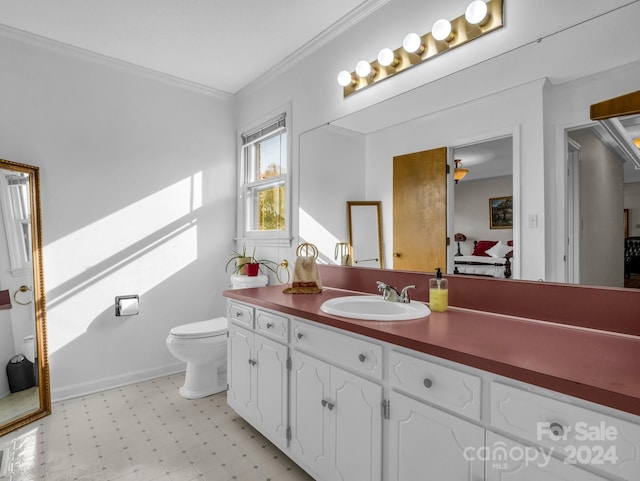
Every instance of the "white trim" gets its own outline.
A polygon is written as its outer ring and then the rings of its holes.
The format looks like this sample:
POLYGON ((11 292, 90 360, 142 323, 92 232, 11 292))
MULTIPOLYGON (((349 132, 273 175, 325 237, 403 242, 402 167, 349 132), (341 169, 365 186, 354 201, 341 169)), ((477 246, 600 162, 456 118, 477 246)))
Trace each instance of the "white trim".
POLYGON ((65 387, 52 389, 51 392, 52 402, 58 402, 107 390, 153 379, 186 371, 186 363, 182 362, 175 362, 162 366, 144 370, 129 372, 121 375, 104 378, 82 383, 70 385, 65 387))
POLYGON ((256 90, 262 85, 282 74, 282 72, 290 68, 322 47, 370 15, 389 2, 391 0, 367 0, 350 12, 340 20, 316 36, 262 74, 255 80, 240 89, 235 93, 238 95, 246 95, 256 90))
POLYGON ((65 54, 77 57, 83 60, 91 61, 128 71, 148 78, 152 78, 174 86, 191 90, 200 93, 226 99, 234 98, 234 94, 155 70, 85 49, 8 26, 0 23, 0 36, 44 48, 50 49, 65 54))

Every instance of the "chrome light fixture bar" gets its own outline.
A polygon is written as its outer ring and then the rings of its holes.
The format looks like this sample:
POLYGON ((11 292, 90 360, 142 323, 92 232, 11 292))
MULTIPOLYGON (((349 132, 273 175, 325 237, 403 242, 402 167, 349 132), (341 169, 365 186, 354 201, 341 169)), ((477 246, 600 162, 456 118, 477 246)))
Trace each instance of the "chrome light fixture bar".
POLYGON ((343 94, 345 98, 355 92, 399 73, 412 67, 497 29, 503 27, 503 0, 491 0, 486 3, 482 0, 474 0, 467 6, 466 13, 451 21, 440 19, 435 22, 431 31, 421 36, 415 33, 408 34, 403 41, 403 45, 395 50, 383 48, 378 55, 377 59, 370 62, 361 59, 353 72, 344 70, 339 73, 337 79, 339 85, 343 87, 343 94))

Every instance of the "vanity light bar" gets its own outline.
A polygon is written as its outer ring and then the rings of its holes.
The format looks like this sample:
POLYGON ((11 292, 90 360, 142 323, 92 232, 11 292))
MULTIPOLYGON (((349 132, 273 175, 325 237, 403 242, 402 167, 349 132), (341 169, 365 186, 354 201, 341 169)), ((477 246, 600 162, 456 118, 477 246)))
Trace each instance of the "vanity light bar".
POLYGON ((376 60, 369 62, 362 60, 358 62, 355 71, 349 72, 345 70, 340 72, 337 79, 339 84, 343 87, 344 98, 368 86, 397 74, 405 70, 497 29, 503 27, 503 0, 491 0, 486 3, 486 14, 483 0, 474 0, 466 10, 465 14, 449 22, 445 19, 441 19, 435 22, 432 31, 420 36, 412 32, 406 36, 402 46, 393 51, 387 48, 381 50, 376 60))

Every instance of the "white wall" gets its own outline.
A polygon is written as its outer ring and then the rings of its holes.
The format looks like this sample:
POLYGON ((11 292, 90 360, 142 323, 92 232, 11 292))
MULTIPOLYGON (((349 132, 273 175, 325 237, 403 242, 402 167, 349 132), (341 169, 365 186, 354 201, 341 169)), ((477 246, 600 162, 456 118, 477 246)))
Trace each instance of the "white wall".
MULTIPOLYGON (((454 222, 453 232, 465 234, 467 241, 460 244, 462 255, 471 255, 473 251, 473 241, 482 240, 499 240, 505 243, 513 238, 513 229, 490 229, 490 222, 489 199, 496 197, 504 197, 512 195, 513 183, 512 175, 488 178, 468 181, 463 180, 455 185, 454 222)), ((457 250, 457 244, 452 239, 453 249, 457 250)), ((526 256, 526 251, 520 254, 526 256)))
POLYGON ((623 173, 623 165, 621 159, 603 144, 594 132, 588 128, 569 132, 569 137, 580 145, 580 247, 580 283, 584 284, 623 287, 624 283, 623 228, 623 194, 624 190, 623 173))
POLYGON ((302 137, 300 143, 301 156, 299 190, 299 234, 301 243, 307 241, 315 244, 319 251, 319 262, 332 264, 339 263, 335 258, 335 246, 337 242, 348 242, 347 217, 346 201, 366 200, 365 183, 365 136, 339 128, 329 126, 313 130, 302 137))
POLYGON ((0 157, 40 167, 45 279, 52 391, 55 400, 184 368, 168 351, 164 342, 171 327, 225 314, 221 291, 229 286, 224 267, 231 248, 235 221, 235 168, 234 99, 176 83, 145 72, 60 47, 5 34, 0 42, 0 105, 4 106, 0 122, 0 157), (130 317, 114 317, 114 296, 140 294, 140 315, 130 317))

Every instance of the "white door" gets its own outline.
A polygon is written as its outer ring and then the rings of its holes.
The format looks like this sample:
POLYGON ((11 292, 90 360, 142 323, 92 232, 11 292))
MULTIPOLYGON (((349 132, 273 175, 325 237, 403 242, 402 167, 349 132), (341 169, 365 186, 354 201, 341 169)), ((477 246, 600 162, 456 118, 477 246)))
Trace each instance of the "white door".
POLYGON ((257 420, 265 431, 286 446, 287 412, 288 408, 287 395, 287 370, 286 365, 288 350, 287 346, 282 345, 256 334, 254 340, 254 358, 256 363, 253 367, 255 371, 253 393, 257 420))
POLYGON ((330 365, 294 350, 292 354, 292 367, 290 380, 291 398, 290 414, 291 434, 290 447, 294 455, 304 459, 309 467, 325 479, 330 479, 331 472, 329 442, 331 438, 328 432, 330 428, 328 413, 330 386, 330 365))
POLYGON ((395 392, 390 392, 389 450, 390 480, 397 481, 482 481, 484 477, 484 463, 479 459, 471 460, 471 455, 484 446, 485 437, 484 429, 454 416, 395 392))
POLYGON ((344 481, 381 481, 382 435, 382 417, 381 413, 382 389, 380 385, 332 366, 331 371, 331 390, 329 415, 334 428, 330 431, 334 437, 331 443, 334 467, 336 474, 329 479, 344 481))
POLYGON ((575 466, 567 464, 543 454, 540 448, 522 445, 492 432, 487 432, 486 469, 486 481, 606 481, 606 479, 585 471, 575 466))
POLYGON ((241 414, 253 416, 251 405, 252 375, 252 359, 253 333, 239 327, 229 322, 228 359, 228 378, 229 388, 227 394, 228 401, 231 406, 241 414))

